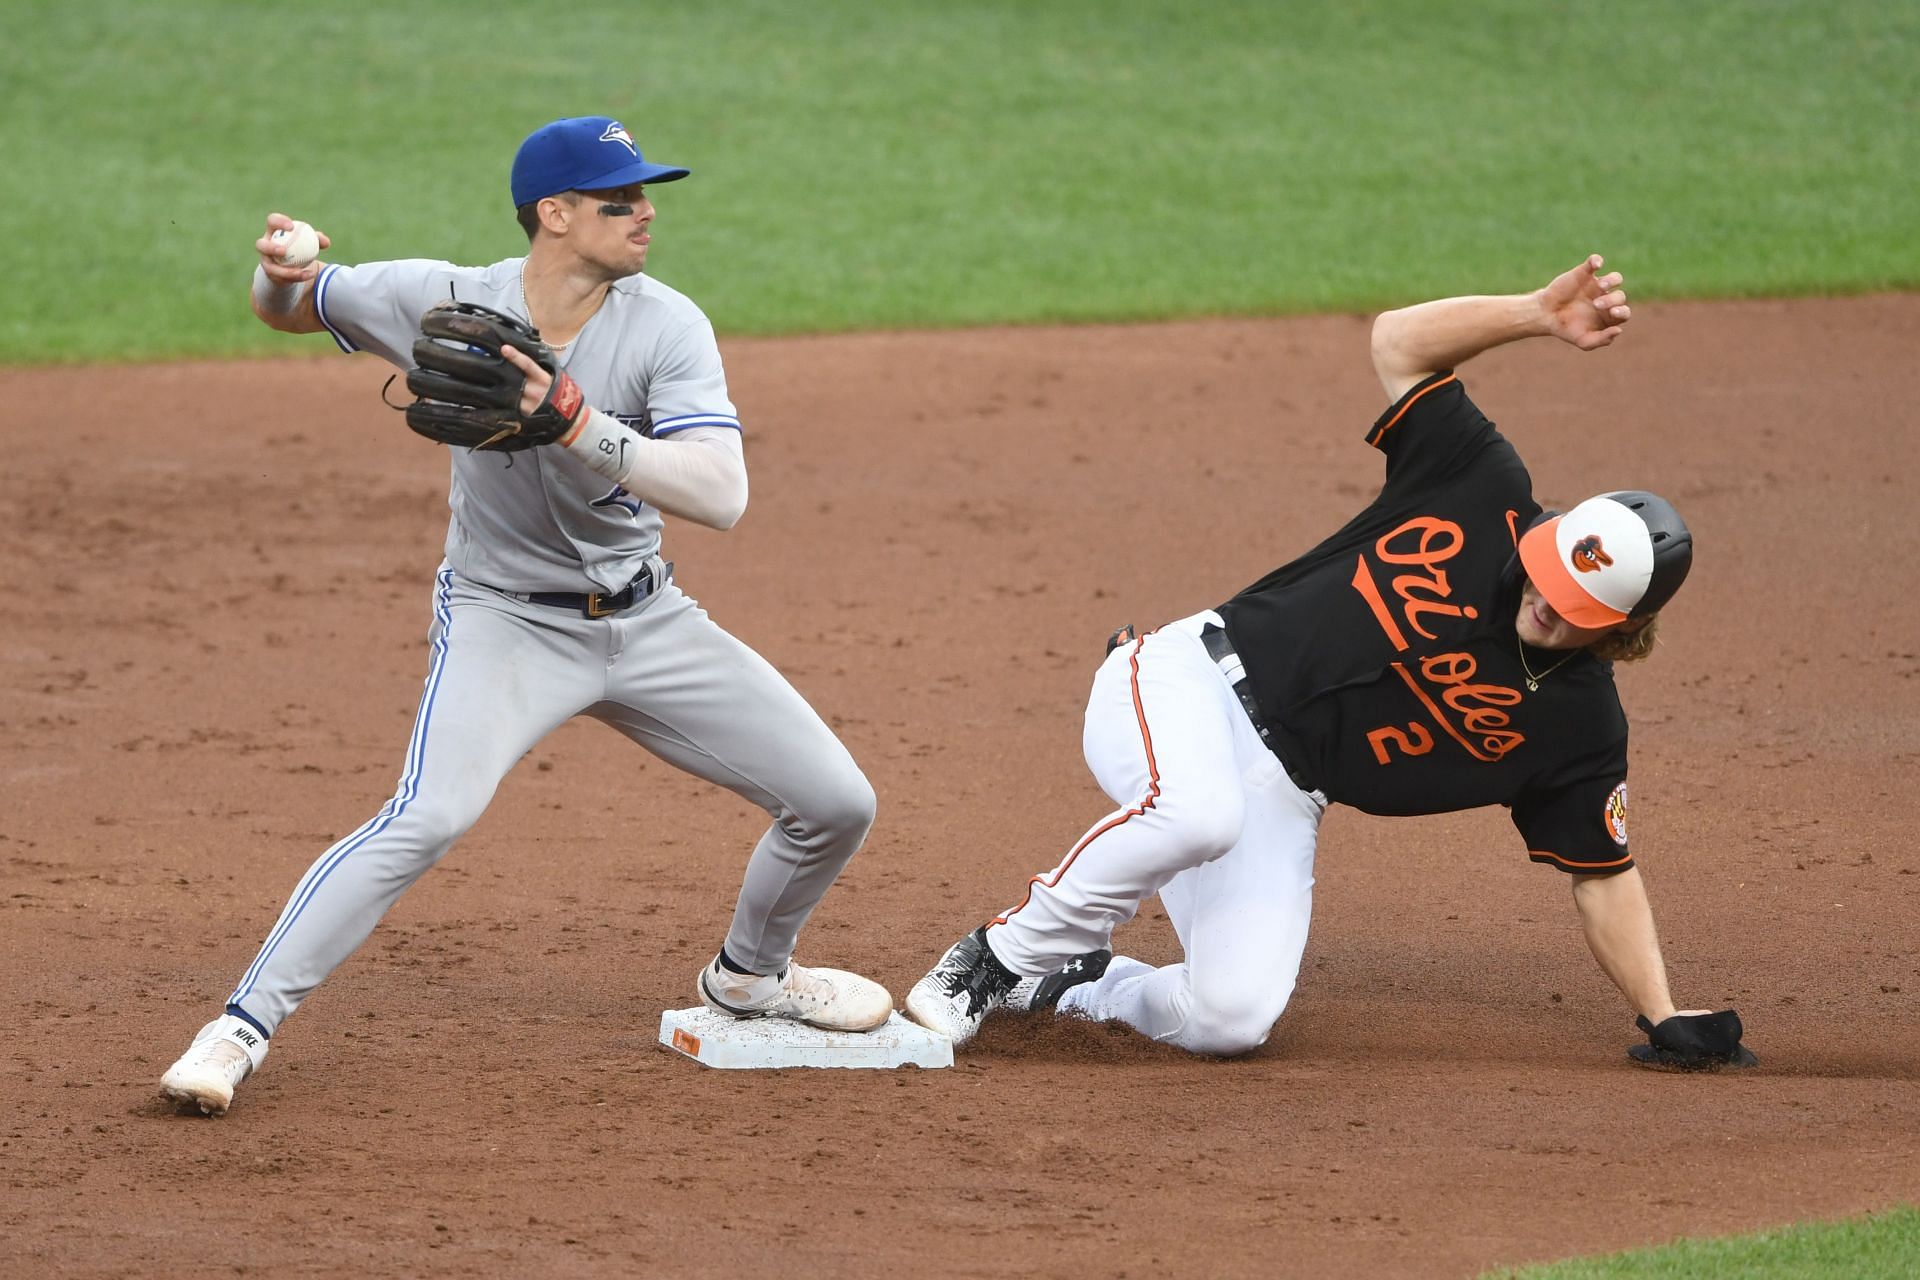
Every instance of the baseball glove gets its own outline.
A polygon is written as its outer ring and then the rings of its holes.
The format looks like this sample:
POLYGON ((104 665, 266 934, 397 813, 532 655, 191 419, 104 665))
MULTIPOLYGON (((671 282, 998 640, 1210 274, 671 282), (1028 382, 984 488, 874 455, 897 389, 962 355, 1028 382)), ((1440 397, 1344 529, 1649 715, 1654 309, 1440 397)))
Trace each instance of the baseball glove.
POLYGON ((1650 1043, 1632 1045, 1627 1052, 1636 1063, 1651 1069, 1678 1071, 1709 1071, 1727 1068, 1744 1068, 1758 1065, 1758 1058, 1741 1044, 1743 1026, 1737 1013, 1732 1009, 1693 1015, 1672 1015, 1656 1025, 1643 1015, 1636 1018, 1636 1026, 1648 1035, 1650 1043))
POLYGON ((513 452, 555 442, 572 429, 587 409, 577 383, 559 368, 553 352, 532 327, 512 316, 479 304, 450 300, 435 304, 421 318, 422 337, 412 346, 416 367, 405 375, 408 390, 419 398, 404 408, 408 427, 422 436, 450 446, 513 452), (511 345, 553 376, 552 383, 541 403, 529 414, 520 412, 526 376, 500 354, 504 345, 511 345))

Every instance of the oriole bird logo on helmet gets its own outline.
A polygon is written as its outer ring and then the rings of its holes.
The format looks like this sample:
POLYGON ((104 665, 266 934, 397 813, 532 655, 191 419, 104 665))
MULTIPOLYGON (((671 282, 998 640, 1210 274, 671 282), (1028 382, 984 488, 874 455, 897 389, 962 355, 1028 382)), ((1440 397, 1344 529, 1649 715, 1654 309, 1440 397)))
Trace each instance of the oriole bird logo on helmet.
POLYGON ((1604 549, 1601 538, 1597 535, 1588 535, 1575 543, 1570 552, 1570 561, 1576 571, 1584 573, 1596 572, 1614 563, 1613 559, 1604 549))

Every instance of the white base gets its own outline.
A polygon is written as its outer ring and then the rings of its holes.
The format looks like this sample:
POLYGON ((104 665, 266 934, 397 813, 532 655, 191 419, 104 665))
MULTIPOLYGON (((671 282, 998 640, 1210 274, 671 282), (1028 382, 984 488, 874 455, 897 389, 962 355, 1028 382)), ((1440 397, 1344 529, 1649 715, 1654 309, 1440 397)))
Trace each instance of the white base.
POLYGON ((927 1069, 953 1066, 952 1042, 896 1014, 874 1031, 862 1033, 827 1031, 779 1018, 737 1020, 702 1007, 662 1012, 659 1042, 711 1068, 735 1069, 807 1067, 892 1068, 913 1065, 927 1069))

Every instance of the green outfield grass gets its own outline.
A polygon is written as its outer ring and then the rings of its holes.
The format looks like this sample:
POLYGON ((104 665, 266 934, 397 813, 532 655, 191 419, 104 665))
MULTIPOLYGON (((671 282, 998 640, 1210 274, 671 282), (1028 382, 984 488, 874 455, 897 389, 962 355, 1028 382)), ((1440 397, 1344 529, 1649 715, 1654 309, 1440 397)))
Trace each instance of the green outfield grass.
MULTIPOLYGON (((723 335, 1365 309, 1448 292, 1528 288, 1596 248, 1629 273, 1637 298, 1806 294, 1920 288, 1920 7, 1911 0, 1722 0, 1718 3, 1374 0, 675 0, 482 5, 466 0, 341 0, 310 7, 213 0, 8 0, 0 43, 0 364, 331 350, 325 337, 290 339, 259 327, 244 302, 255 238, 270 208, 308 219, 333 236, 339 262, 420 255, 483 263, 524 250, 505 187, 513 149, 530 129, 560 114, 613 113, 628 124, 651 158, 692 166, 692 180, 654 190, 661 212, 650 269, 702 303, 723 335)), ((1506 1273, 1538 1280, 1632 1277, 1878 1277, 1920 1272, 1920 1213, 1907 1208, 1872 1218, 1506 1273)))
POLYGON ((1747 1236, 1708 1241, 1689 1241, 1597 1259, 1586 1259, 1490 1273, 1482 1280, 1909 1280, 1920 1273, 1920 1210, 1905 1208, 1861 1219, 1829 1224, 1798 1225, 1747 1236))
POLYGON ((653 271, 703 302, 724 334, 1370 308, 1437 292, 1529 286, 1592 247, 1608 253, 1645 297, 1855 291, 1920 286, 1920 133, 1915 120, 1920 8, 1907 1, 1570 4, 1536 0, 1175 3, 1171 0, 922 0, 481 6, 445 0, 270 7, 212 0, 14 0, 0 47, 0 255, 0 362, 301 349, 258 328, 243 306, 251 240, 271 207, 305 217, 334 236, 340 261, 423 255, 482 262, 522 250, 505 191, 511 152, 528 129, 556 115, 607 111, 625 119, 649 154, 695 168, 693 180, 662 189, 653 271))

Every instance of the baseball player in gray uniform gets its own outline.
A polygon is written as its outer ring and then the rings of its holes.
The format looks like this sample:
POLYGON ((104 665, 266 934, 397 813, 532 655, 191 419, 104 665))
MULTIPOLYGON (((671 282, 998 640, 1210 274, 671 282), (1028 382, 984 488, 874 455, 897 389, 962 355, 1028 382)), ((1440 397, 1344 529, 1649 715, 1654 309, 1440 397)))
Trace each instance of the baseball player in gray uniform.
MULTIPOLYGON (((263 1063, 277 1027, 368 936, 388 907, 479 818, 507 770, 540 740, 574 715, 592 715, 668 762, 752 800, 774 818, 751 854, 725 943, 695 981, 702 1002, 733 1017, 781 1017, 835 1030, 870 1031, 892 1014, 890 994, 862 976, 792 963, 798 932, 870 829, 874 790, 833 732, 770 664, 724 630, 675 584, 660 551, 663 512, 723 530, 740 519, 748 496, 740 427, 709 321, 690 299, 643 274, 655 212, 645 186, 685 178, 688 170, 647 162, 625 127, 606 117, 555 120, 526 138, 512 165, 512 201, 531 243, 527 255, 476 268, 429 260, 285 265, 276 235, 296 225, 282 214, 269 215, 253 287, 254 312, 277 331, 329 333, 344 352, 366 350, 408 370, 424 311, 447 298, 485 305, 533 324, 590 406, 568 439, 516 454, 454 448, 445 558, 433 580, 428 673, 393 798, 310 866, 225 1004, 161 1080, 163 1094, 208 1114, 224 1114, 236 1086, 263 1063)), ((556 379, 515 351, 530 408, 556 379)))

